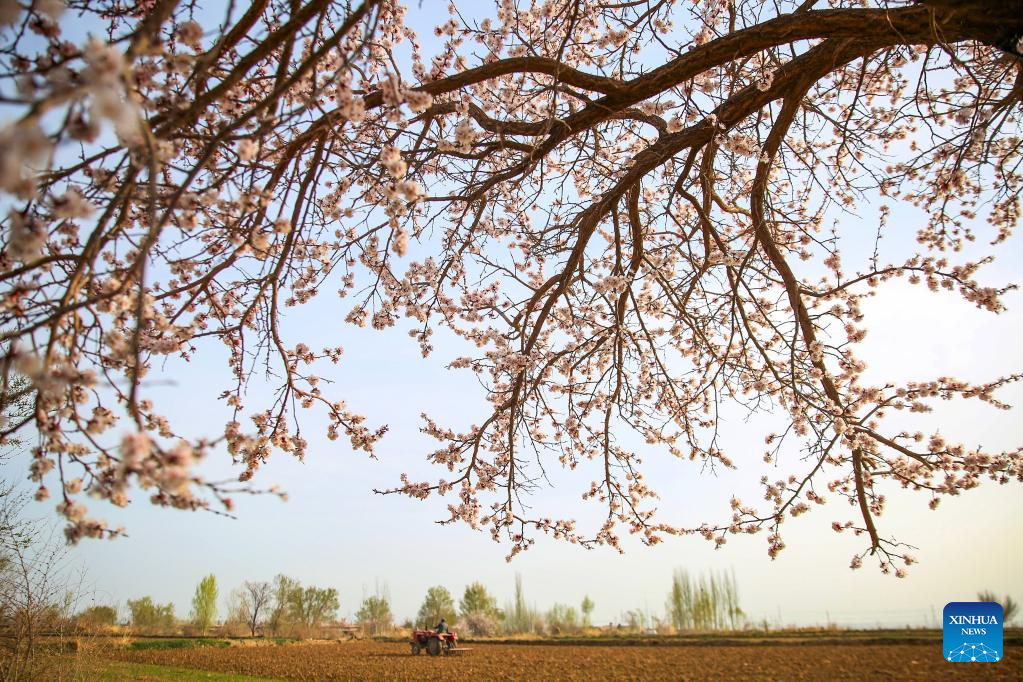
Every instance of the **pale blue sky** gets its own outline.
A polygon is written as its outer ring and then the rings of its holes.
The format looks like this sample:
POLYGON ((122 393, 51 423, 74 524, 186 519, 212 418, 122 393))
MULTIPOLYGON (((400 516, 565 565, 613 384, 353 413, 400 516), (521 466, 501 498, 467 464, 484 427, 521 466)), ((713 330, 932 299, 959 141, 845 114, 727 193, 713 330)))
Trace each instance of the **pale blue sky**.
MULTIPOLYGON (((661 615, 672 571, 679 566, 694 572, 734 568, 747 615, 785 623, 926 624, 949 601, 970 600, 980 588, 1021 595, 1018 578, 1023 572, 1023 504, 1019 487, 984 485, 929 512, 925 496, 894 491, 888 513, 881 520, 882 532, 917 545, 920 564, 903 580, 881 576, 870 561, 856 573, 847 568, 850 557, 864 546, 861 540, 829 531, 830 520, 849 518, 850 510, 837 501, 785 524, 787 548, 775 562, 768 559, 763 535, 731 539, 721 551, 699 538, 674 539, 652 549, 628 538, 624 556, 608 550, 589 551, 541 538, 533 549, 506 564, 507 547, 462 526, 439 526, 432 521, 446 517, 447 499, 434 497, 425 502, 374 495, 372 489, 393 486, 404 471, 417 481, 440 475, 424 459, 435 443, 418 432, 422 410, 455 429, 478 421, 486 406, 472 374, 444 370, 445 364, 466 350, 439 331, 434 355, 423 360, 415 343, 398 329, 385 333, 353 329, 341 320, 348 308, 328 293, 310 305, 287 314, 289 336, 315 347, 340 343, 347 349, 341 364, 322 376, 336 381, 337 394, 376 424, 390 424, 375 461, 350 450, 345 441, 327 442, 321 416, 310 412, 302 430, 310 445, 305 464, 278 453, 258 474, 256 485, 280 484, 292 497, 286 504, 272 497, 237 496, 238 520, 152 508, 142 495, 128 510, 95 507, 95 512, 127 528, 131 536, 111 542, 86 541, 71 552, 85 565, 98 602, 119 604, 145 594, 176 604, 178 616, 186 616, 194 586, 205 573, 216 573, 224 594, 244 581, 286 573, 306 583, 339 588, 342 614, 353 615, 362 597, 386 585, 398 620, 414 614, 427 587, 442 583, 458 596, 467 583, 481 579, 503 602, 511 597, 515 572, 522 574, 528 598, 544 609, 556 601, 577 605, 587 593, 596 602, 595 622, 615 620, 627 609, 642 608, 661 615)), ((1008 294, 1009 312, 999 316, 981 312, 954 296, 891 283, 866 309, 870 333, 860 352, 877 376, 922 379, 944 373, 980 381, 1023 368, 1023 294, 1008 294)), ((661 507, 668 520, 687 523, 727 517, 731 494, 757 499, 764 435, 778 426, 767 416, 745 423, 735 411, 725 413, 724 444, 741 468, 713 477, 657 451, 645 456, 649 481, 663 496, 661 507)), ((209 343, 190 364, 175 360, 150 374, 150 394, 176 426, 192 437, 221 434, 229 411, 215 398, 230 382, 221 348, 209 343)), ((1014 447, 1023 441, 1019 411, 1000 412, 981 405, 951 403, 919 422, 991 449, 1014 447)), ((551 510, 566 508, 584 524, 601 511, 578 500, 590 477, 586 472, 568 476, 548 469, 557 487, 537 492, 536 505, 551 510)), ((1001 284, 1019 273, 1023 241, 1016 236, 998 250, 999 261, 981 275, 984 282, 1001 284)), ((911 244, 918 216, 902 210, 894 215, 886 244, 892 261, 911 244)), ((422 30, 428 58, 433 40, 426 27, 447 16, 413 5, 412 22, 422 30)), ((206 463, 211 477, 231 475, 224 458, 206 463)), ((1023 387, 1001 392, 1002 399, 1023 405, 1023 387)), ((53 502, 33 506, 33 514, 49 515, 53 502)), ((865 244, 851 242, 847 265, 865 244)), ((851 233, 862 222, 849 216, 843 224, 851 233)), ((260 404, 258 389, 247 403, 260 404)))
MULTIPOLYGON (((921 623, 948 601, 969 599, 979 588, 1015 593, 1023 564, 1023 510, 1018 485, 983 487, 928 511, 925 496, 894 494, 882 530, 917 545, 920 562, 904 580, 881 576, 872 566, 853 572, 846 565, 861 541, 829 531, 830 519, 847 517, 849 510, 836 503, 786 523, 788 548, 773 562, 766 556, 763 536, 734 538, 719 552, 699 538, 673 540, 651 549, 629 540, 625 555, 544 541, 509 564, 503 560, 508 548, 462 526, 442 527, 431 522, 446 516, 444 499, 432 498, 426 502, 373 495, 372 488, 392 485, 401 470, 426 477, 432 473, 422 458, 432 443, 417 432, 422 407, 458 426, 470 423, 480 408, 470 376, 443 370, 446 345, 430 360, 419 359, 414 345, 400 334, 346 333, 348 352, 337 377, 349 402, 392 427, 375 462, 309 428, 311 446, 305 464, 276 455, 259 475, 261 483, 279 482, 291 495, 290 501, 239 496, 238 519, 153 509, 144 501, 108 517, 128 526, 131 537, 109 542, 87 542, 74 550, 88 568, 100 601, 119 601, 144 594, 175 603, 183 616, 194 585, 203 574, 213 571, 226 588, 283 572, 307 582, 339 588, 343 614, 352 614, 377 583, 388 586, 397 616, 413 615, 427 587, 441 583, 457 594, 472 580, 482 580, 504 601, 511 593, 515 572, 522 573, 528 596, 542 607, 558 601, 577 604, 586 593, 596 600, 596 621, 607 621, 630 608, 645 607, 660 614, 673 568, 681 566, 693 571, 735 568, 747 613, 754 619, 765 618, 801 623, 832 621, 865 624, 921 623)), ((862 354, 886 376, 926 376, 940 367, 959 376, 984 376, 1014 357, 1019 367, 1023 296, 1011 296, 1012 310, 1003 316, 984 315, 948 295, 932 296, 912 290, 895 292, 867 310, 876 321, 862 354)), ((725 439, 741 467, 716 478, 652 452, 647 461, 658 474, 648 476, 665 498, 662 509, 686 520, 725 514, 728 497, 737 490, 753 490, 757 477, 740 457, 747 447, 750 460, 757 460, 770 419, 748 424, 732 419, 725 439)), ((217 393, 217 365, 203 359, 165 374, 176 383, 160 390, 173 400, 168 416, 197 435, 217 432, 222 410, 209 397, 217 393)), ((1022 436, 1016 414, 955 403, 931 418, 952 438, 959 434, 993 448, 1013 446, 1022 436)), ((537 503, 549 509, 564 504, 583 511, 577 494, 588 478, 584 475, 536 496, 537 503)), ((1003 395, 1019 404, 1023 395, 1017 389, 1003 395)))

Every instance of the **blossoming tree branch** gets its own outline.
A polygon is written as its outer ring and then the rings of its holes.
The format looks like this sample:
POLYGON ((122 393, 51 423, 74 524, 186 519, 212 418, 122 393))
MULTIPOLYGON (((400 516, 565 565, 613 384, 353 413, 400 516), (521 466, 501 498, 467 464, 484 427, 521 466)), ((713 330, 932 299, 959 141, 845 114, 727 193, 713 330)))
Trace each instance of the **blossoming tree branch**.
POLYGON ((984 283, 982 266, 958 256, 964 244, 980 238, 996 249, 1020 220, 1023 1, 760 2, 752 0, 501 0, 481 18, 463 17, 455 6, 436 33, 440 48, 426 56, 397 1, 255 0, 251 3, 0 0, 1 189, 4 206, 1 263, 4 402, 30 399, 32 410, 3 424, 3 437, 31 437, 31 472, 40 499, 55 497, 70 540, 119 534, 85 506, 86 494, 122 506, 138 486, 159 506, 230 511, 232 486, 202 479, 193 465, 220 443, 241 468, 240 488, 276 450, 302 458, 307 446, 299 425, 306 409, 328 414, 327 437, 372 453, 387 429, 374 427, 313 373, 318 365, 342 362, 342 346, 312 349, 282 323, 285 309, 329 296, 351 326, 406 327, 426 357, 439 326, 464 339, 467 354, 452 365, 477 374, 488 390, 488 416, 477 425, 444 425, 424 414, 424 431, 440 442, 428 458, 445 471, 432 482, 402 478, 389 493, 452 496, 451 516, 524 550, 540 531, 584 545, 620 545, 621 532, 639 534, 650 545, 672 535, 699 533, 720 546, 731 533, 764 533, 772 557, 784 547, 781 522, 831 498, 848 501, 848 518, 831 525, 864 538, 853 568, 867 558, 900 575, 914 559, 880 526, 886 490, 913 490, 932 504, 989 480, 1023 479, 1021 451, 994 452, 885 426, 889 413, 929 411, 936 400, 970 397, 1004 409, 995 392, 1022 375, 1013 372, 977 385, 943 375, 918 383, 867 383, 856 349, 865 332, 861 305, 882 281, 900 279, 957 294, 994 314, 1011 284, 984 283), (777 482, 764 477, 760 502, 734 499, 696 528, 655 515, 656 491, 644 478, 640 456, 678 458, 701 466, 742 467, 749 454, 728 455, 717 439, 720 409, 732 403, 783 419, 761 456, 771 462, 784 445, 804 453, 777 482), (229 350, 222 399, 234 410, 222 433, 190 441, 147 395, 145 376, 167 356, 194 357, 217 343, 229 350), (919 252, 903 261, 844 267, 832 218, 862 202, 879 207, 880 217, 858 220, 863 241, 914 229, 919 252), (582 496, 607 514, 596 528, 536 513, 524 500, 551 465, 578 471, 582 496), (256 375, 278 382, 270 403, 246 405, 246 385, 256 375), (901 203, 926 214, 919 226, 888 226, 886 216, 901 203), (84 41, 65 38, 70 25, 93 27, 84 41))

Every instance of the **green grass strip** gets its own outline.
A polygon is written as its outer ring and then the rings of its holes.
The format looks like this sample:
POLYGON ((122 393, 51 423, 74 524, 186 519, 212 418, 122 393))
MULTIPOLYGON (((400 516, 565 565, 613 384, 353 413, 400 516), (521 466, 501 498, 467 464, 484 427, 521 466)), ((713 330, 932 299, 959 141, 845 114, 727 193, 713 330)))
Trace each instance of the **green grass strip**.
POLYGON ((134 650, 155 650, 178 649, 202 647, 217 647, 222 648, 230 646, 229 642, 225 640, 212 639, 206 638, 188 638, 186 639, 166 639, 138 640, 133 642, 129 645, 129 649, 134 650))

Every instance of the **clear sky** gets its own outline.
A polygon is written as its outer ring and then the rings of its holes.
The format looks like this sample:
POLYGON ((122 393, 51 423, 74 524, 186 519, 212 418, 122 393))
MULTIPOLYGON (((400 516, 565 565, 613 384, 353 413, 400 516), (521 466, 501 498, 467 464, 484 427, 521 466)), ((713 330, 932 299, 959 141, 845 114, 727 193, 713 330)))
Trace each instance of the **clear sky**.
MULTIPOLYGON (((110 521, 127 525, 131 537, 109 542, 87 541, 73 551, 86 566, 99 602, 119 602, 146 594, 177 605, 179 615, 186 616, 192 589, 202 575, 213 571, 225 588, 283 572, 305 582, 339 588, 343 614, 353 614, 364 595, 386 586, 398 617, 413 615, 427 587, 441 583, 457 594, 471 581, 482 580, 503 602, 511 596, 515 572, 522 574, 528 598, 543 608, 556 601, 577 604, 586 593, 596 602, 595 621, 608 622, 630 608, 646 608, 660 615, 673 569, 680 566, 694 572, 734 568, 748 616, 787 623, 926 624, 948 601, 969 600, 980 588, 1013 593, 1023 570, 1023 505, 1018 485, 985 485, 929 511, 923 495, 895 494, 882 522, 884 531, 918 546, 919 564, 902 580, 883 576, 870 565, 852 572, 846 564, 862 542, 829 530, 830 519, 845 518, 850 512, 837 502, 786 523, 788 547, 775 562, 768 559, 762 536, 732 538, 720 551, 698 538, 674 539, 652 549, 629 540, 624 556, 601 548, 593 551, 542 539, 527 553, 506 564, 507 547, 462 526, 440 526, 432 522, 446 516, 446 501, 435 497, 425 502, 374 495, 371 489, 392 485, 401 471, 431 475, 423 457, 433 443, 418 433, 418 414, 425 407, 456 424, 469 424, 481 406, 471 377, 443 369, 446 345, 428 360, 419 359, 416 347, 400 334, 356 333, 329 323, 309 333, 347 337, 346 361, 336 377, 349 402, 392 428, 374 461, 309 427, 310 448, 305 464, 277 455, 261 472, 259 481, 280 483, 290 494, 290 501, 238 496, 238 519, 154 509, 142 499, 125 511, 110 509, 110 521)), ((896 285, 866 311, 873 322, 863 354, 873 368, 890 376, 928 376, 938 367, 963 377, 993 375, 1009 364, 1020 366, 1023 296, 1010 296, 1011 311, 998 317, 978 312, 950 295, 933 295, 896 285)), ((740 470, 716 478, 652 452, 647 461, 662 474, 649 477, 664 497, 664 512, 691 518, 725 514, 728 497, 737 490, 751 490, 757 478, 739 460, 740 470)), ((194 435, 214 433, 223 426, 222 409, 213 399, 224 375, 208 356, 164 373, 172 422, 187 423, 194 435)), ((954 403, 930 417, 951 437, 962 434, 993 449, 1021 442, 1018 413, 954 403)), ((725 428, 729 451, 757 459, 771 419, 747 424, 735 417, 725 428)), ((537 493, 536 504, 551 508, 563 502, 582 512, 577 494, 586 477, 537 493)), ((1002 394, 1018 405, 1023 398, 1019 389, 1002 394)))
MULTIPOLYGON (((280 484, 291 496, 286 503, 271 497, 237 497, 237 519, 152 508, 141 494, 127 510, 95 507, 111 524, 127 526, 129 537, 110 542, 84 541, 71 557, 85 567, 96 603, 118 603, 144 595, 176 604, 178 617, 186 617, 194 585, 207 573, 215 573, 224 594, 245 580, 268 580, 278 573, 339 590, 342 615, 352 616, 364 596, 386 588, 398 621, 414 614, 428 586, 442 584, 458 597, 466 584, 480 579, 504 602, 511 597, 515 573, 521 574, 528 599, 544 610, 556 601, 577 606, 585 594, 594 599, 597 624, 617 620, 625 610, 640 608, 661 616, 673 569, 683 567, 692 572, 735 569, 743 607, 751 620, 790 624, 937 624, 945 602, 971 600, 981 588, 1021 598, 1019 576, 1023 574, 1023 497, 1019 485, 984 485, 929 512, 926 496, 894 491, 881 531, 914 544, 920 561, 903 580, 882 576, 869 561, 858 572, 848 569, 849 558, 863 547, 862 540, 831 532, 830 520, 849 518, 850 510, 838 501, 785 524, 787 548, 775 562, 767 557, 764 536, 734 537, 719 551, 700 538, 672 539, 652 549, 628 538, 624 556, 607 549, 588 550, 540 538, 534 548, 507 564, 508 548, 462 526, 439 526, 449 500, 435 497, 423 502, 371 492, 395 485, 402 471, 418 481, 439 475, 424 459, 435 443, 418 432, 422 410, 457 429, 478 421, 486 405, 473 375, 444 369, 464 348, 438 331, 435 354, 423 360, 416 344, 398 329, 386 333, 354 329, 342 322, 346 310, 329 293, 286 318, 291 337, 314 347, 342 343, 347 351, 329 386, 372 423, 391 426, 374 461, 350 450, 345 440, 327 441, 321 419, 313 414, 302 431, 311 444, 304 464, 279 453, 259 472, 257 485, 280 484)), ((1023 368, 1023 295, 1015 291, 1004 298, 1010 310, 1000 316, 982 312, 952 295, 896 283, 886 285, 866 309, 869 333, 860 350, 873 378, 922 379, 945 374, 976 380, 989 379, 1023 368)), ((768 416, 744 422, 738 412, 725 412, 724 442, 740 469, 714 476, 656 450, 647 455, 648 481, 662 494, 665 519, 687 523, 728 516, 728 498, 734 493, 756 500, 764 435, 777 426, 768 416)), ((174 425, 193 438, 220 434, 229 411, 216 397, 230 380, 223 353, 211 343, 189 363, 173 360, 150 373, 148 391, 174 425)), ((951 402, 933 414, 915 419, 907 428, 939 425, 945 435, 999 450, 1023 443, 1019 409, 1003 413, 979 404, 951 402)), ((590 476, 553 476, 556 487, 537 491, 536 505, 555 510, 567 505, 583 522, 590 517, 579 497, 590 476)), ((1023 241, 1018 235, 997 249, 999 260, 981 275, 982 282, 1000 284, 1019 276, 1023 241)), ((919 216, 902 210, 891 219, 890 261, 911 244, 919 216)), ((874 235, 870 210, 846 218, 842 226, 851 234, 874 235)), ((412 22, 424 29, 447 16, 413 4, 412 22)), ((232 476, 225 454, 206 464, 209 476, 232 476)), ((1023 406, 1023 386, 1002 390, 1001 399, 1023 406)), ((51 515, 53 501, 30 508, 34 515, 51 515)), ((428 59, 432 36, 422 30, 428 59)), ((257 387, 249 403, 260 403, 257 387)))

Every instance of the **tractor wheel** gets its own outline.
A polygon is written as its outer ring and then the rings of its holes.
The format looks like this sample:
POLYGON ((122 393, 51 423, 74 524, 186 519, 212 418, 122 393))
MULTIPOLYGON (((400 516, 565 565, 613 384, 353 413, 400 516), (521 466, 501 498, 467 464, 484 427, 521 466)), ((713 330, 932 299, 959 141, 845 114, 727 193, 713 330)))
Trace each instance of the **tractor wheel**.
POLYGON ((439 638, 435 637, 431 637, 428 641, 426 646, 427 652, 430 656, 438 656, 441 652, 441 642, 439 638))
POLYGON ((411 651, 412 655, 419 655, 421 651, 421 647, 419 643, 418 642, 414 642, 411 646, 411 651))

